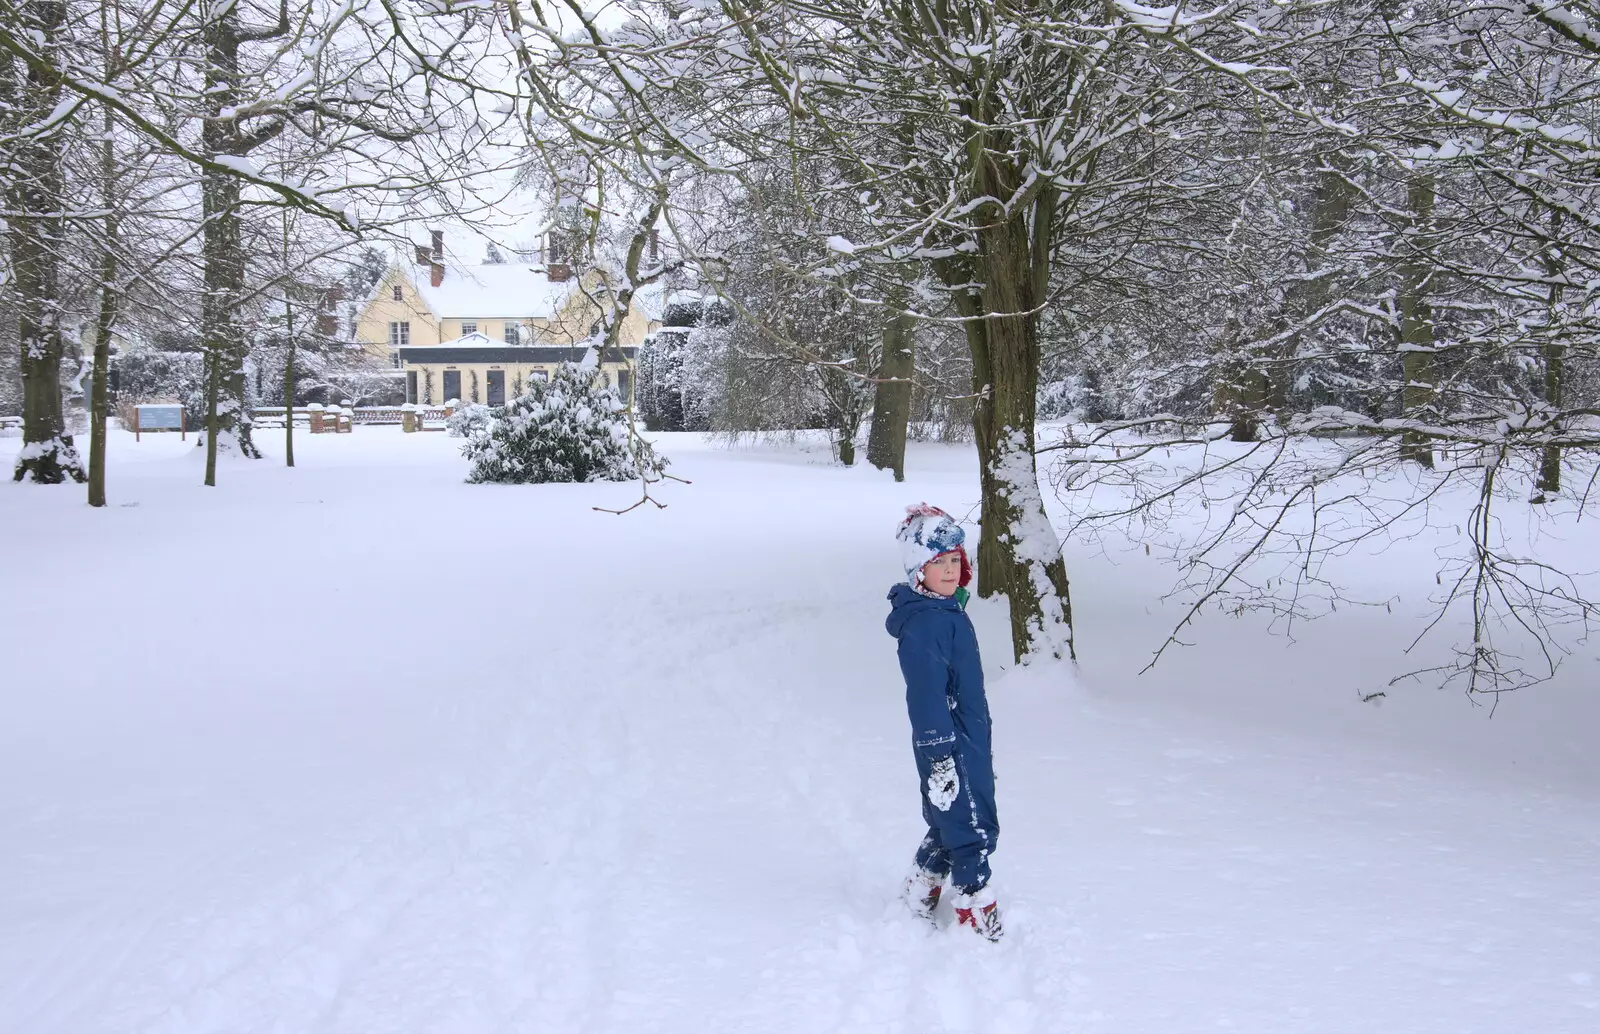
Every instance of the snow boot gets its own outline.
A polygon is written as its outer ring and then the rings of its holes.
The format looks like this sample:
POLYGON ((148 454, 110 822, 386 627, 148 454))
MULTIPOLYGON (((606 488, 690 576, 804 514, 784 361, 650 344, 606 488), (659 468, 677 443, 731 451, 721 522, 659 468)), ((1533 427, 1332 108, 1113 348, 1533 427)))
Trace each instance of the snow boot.
POLYGON ((995 895, 987 886, 976 891, 958 893, 954 905, 958 925, 970 928, 990 941, 998 941, 1003 933, 995 895))
POLYGON ((942 887, 945 877, 916 867, 907 881, 905 894, 908 907, 920 918, 932 922, 942 893, 942 887))

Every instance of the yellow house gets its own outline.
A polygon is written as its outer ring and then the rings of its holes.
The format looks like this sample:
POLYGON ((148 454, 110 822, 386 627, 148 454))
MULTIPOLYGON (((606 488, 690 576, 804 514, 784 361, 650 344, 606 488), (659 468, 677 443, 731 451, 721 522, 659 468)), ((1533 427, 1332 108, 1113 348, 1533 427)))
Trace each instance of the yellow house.
MULTIPOLYGON (((557 363, 581 359, 583 341, 596 331, 610 301, 606 279, 597 271, 571 277, 565 264, 512 262, 465 266, 445 264, 440 237, 436 235, 432 251, 419 247, 417 269, 425 278, 402 266, 392 267, 363 307, 356 325, 356 338, 370 354, 406 372, 408 402, 441 404, 452 399, 499 404, 519 394, 527 379, 544 376, 557 363)), ((624 318, 619 337, 621 350, 600 367, 614 385, 629 391, 631 361, 659 319, 636 303, 624 318)))

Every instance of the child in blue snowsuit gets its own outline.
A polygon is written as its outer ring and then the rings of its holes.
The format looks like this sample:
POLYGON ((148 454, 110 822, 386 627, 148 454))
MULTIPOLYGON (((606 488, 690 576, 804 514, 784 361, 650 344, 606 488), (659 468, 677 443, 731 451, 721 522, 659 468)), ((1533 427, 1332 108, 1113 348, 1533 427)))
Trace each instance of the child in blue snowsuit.
POLYGON ((947 878, 956 892, 956 921, 995 941, 1002 933, 995 895, 989 887, 989 859, 998 837, 988 708, 977 641, 971 621, 964 611, 972 569, 964 547, 965 530, 943 511, 923 504, 910 508, 897 533, 907 580, 892 587, 887 629, 898 641, 899 662, 904 676, 915 757, 921 784, 922 810, 929 829, 916 853, 915 867, 907 885, 908 902, 916 913, 931 921, 947 878))

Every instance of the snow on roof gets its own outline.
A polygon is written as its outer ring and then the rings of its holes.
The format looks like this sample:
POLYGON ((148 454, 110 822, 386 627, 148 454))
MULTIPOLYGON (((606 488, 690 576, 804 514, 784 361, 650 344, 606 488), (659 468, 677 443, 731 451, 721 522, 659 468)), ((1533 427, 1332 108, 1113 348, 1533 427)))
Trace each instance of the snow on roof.
POLYGON ((418 268, 414 277, 417 290, 432 312, 440 318, 488 318, 499 317, 552 318, 558 313, 578 281, 551 282, 542 267, 519 263, 446 266, 443 283, 438 287, 431 286, 425 267, 418 268))
POLYGON ((497 342, 480 332, 472 332, 453 340, 442 342, 437 346, 430 347, 489 347, 505 344, 501 342, 497 342))

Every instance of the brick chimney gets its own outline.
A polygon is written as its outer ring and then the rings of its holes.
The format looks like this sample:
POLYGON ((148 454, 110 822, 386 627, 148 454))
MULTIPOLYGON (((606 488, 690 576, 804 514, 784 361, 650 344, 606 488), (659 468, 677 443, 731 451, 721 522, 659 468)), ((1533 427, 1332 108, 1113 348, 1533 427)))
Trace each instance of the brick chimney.
POLYGON ((565 262, 551 262, 546 265, 548 282, 565 282, 571 278, 571 266, 565 262))
POLYGON ((437 288, 442 285, 445 273, 444 264, 444 234, 442 230, 435 229, 431 231, 430 283, 432 287, 437 288))

